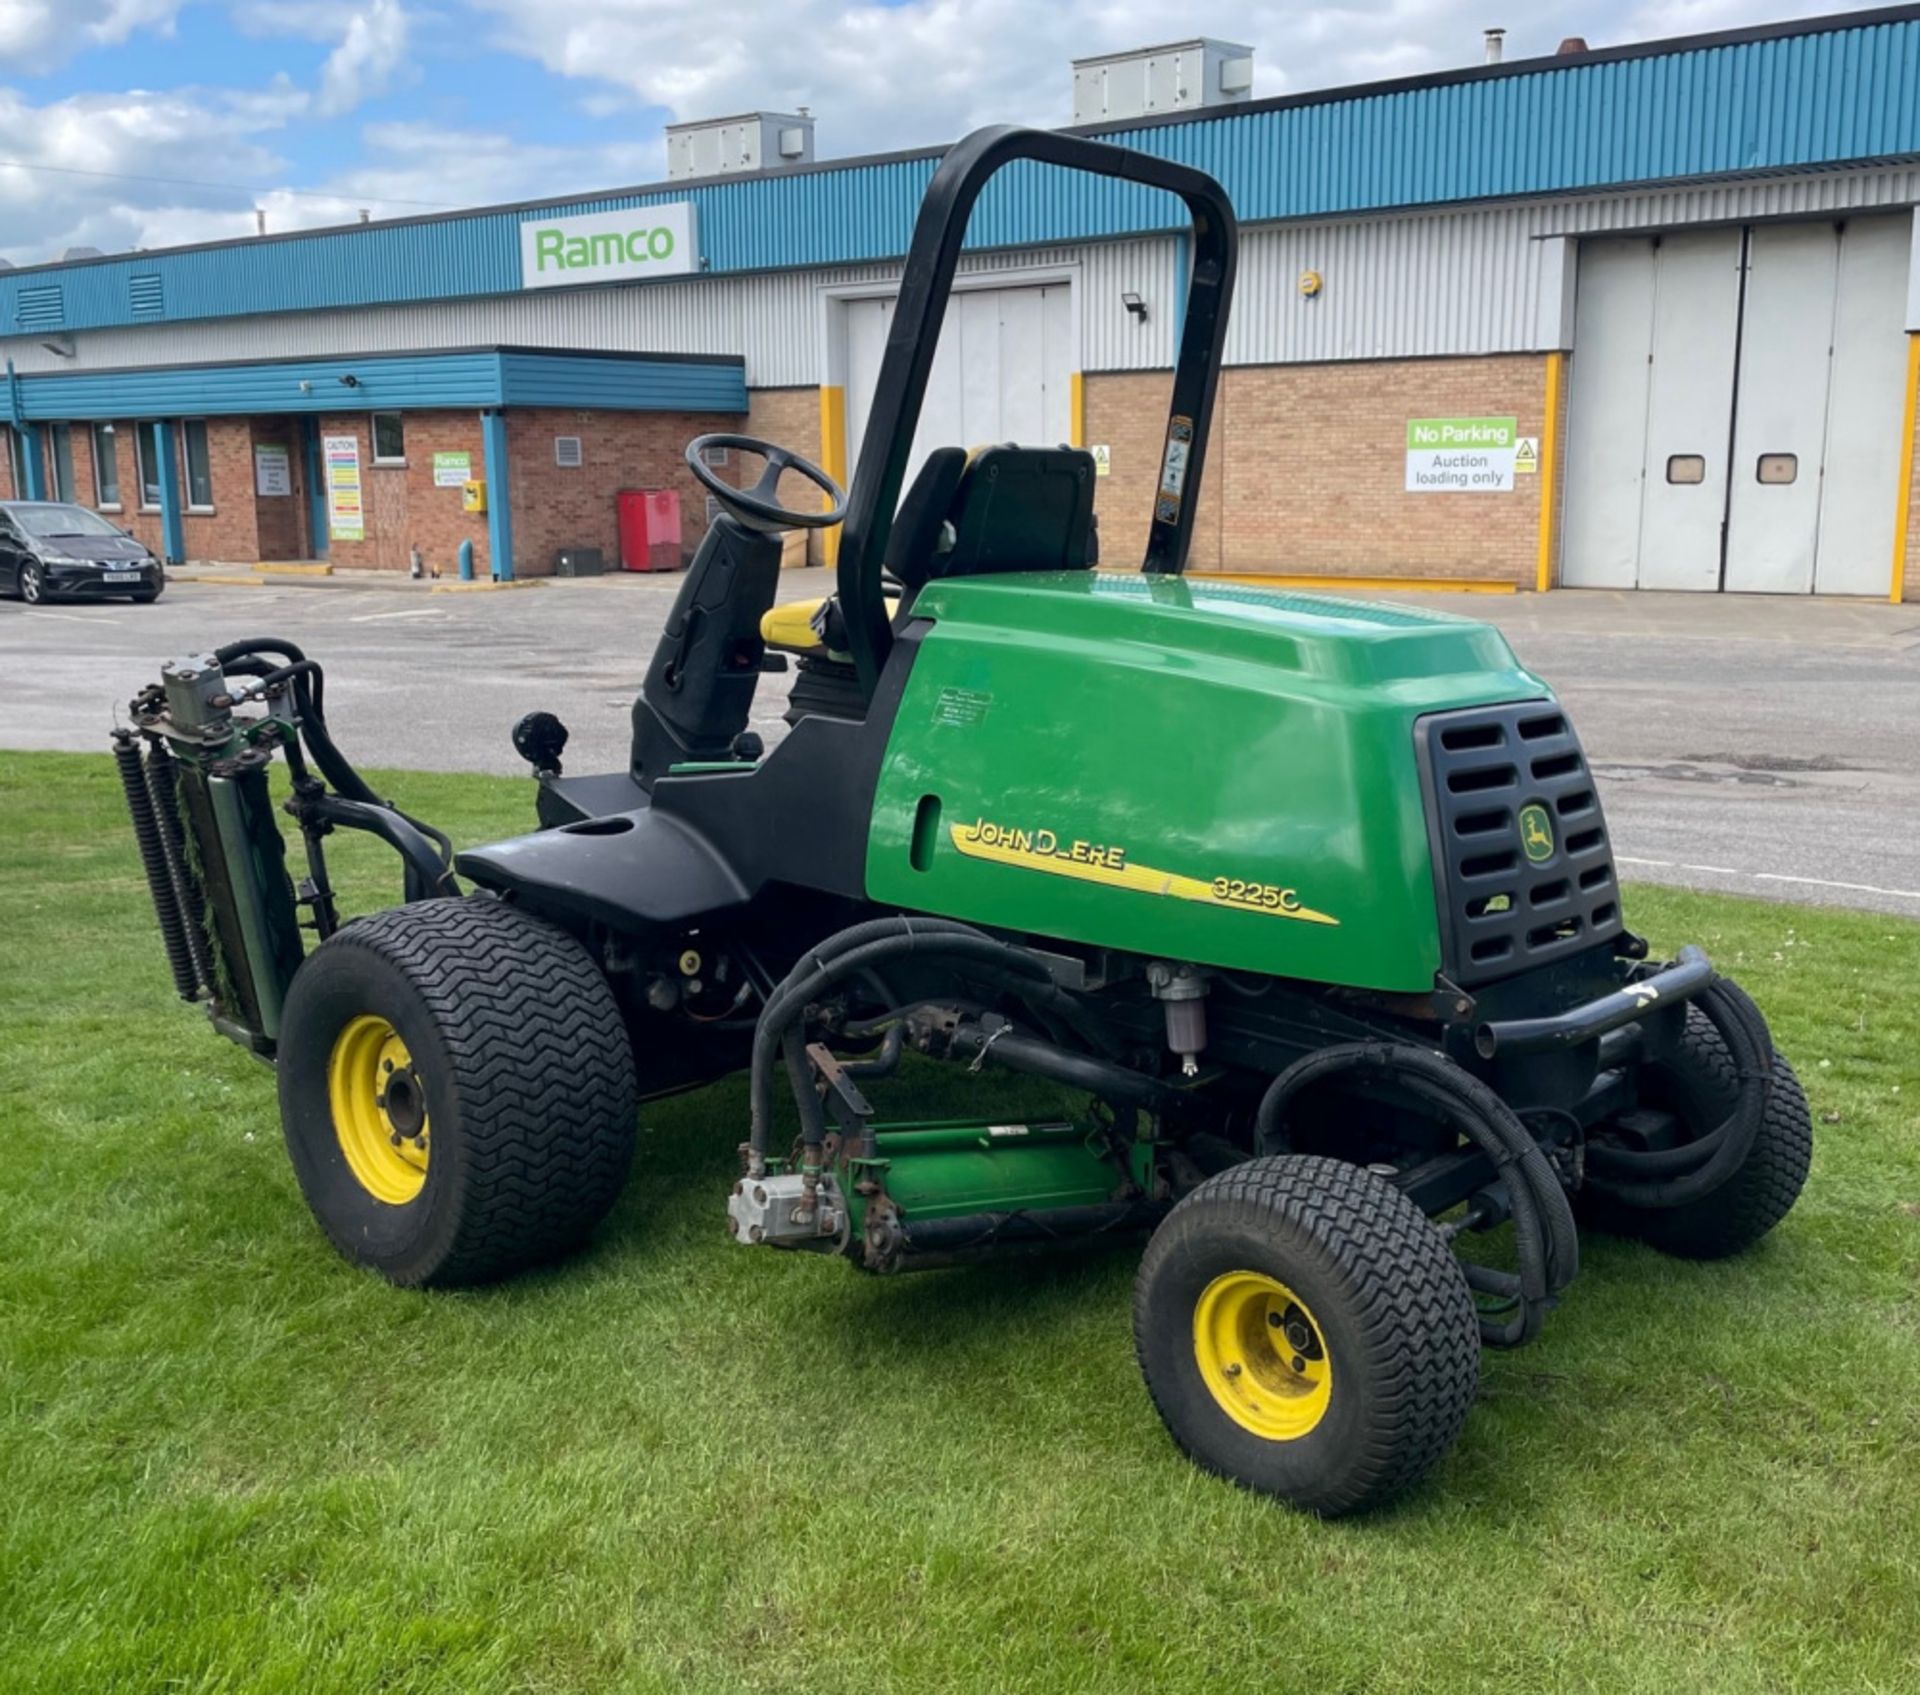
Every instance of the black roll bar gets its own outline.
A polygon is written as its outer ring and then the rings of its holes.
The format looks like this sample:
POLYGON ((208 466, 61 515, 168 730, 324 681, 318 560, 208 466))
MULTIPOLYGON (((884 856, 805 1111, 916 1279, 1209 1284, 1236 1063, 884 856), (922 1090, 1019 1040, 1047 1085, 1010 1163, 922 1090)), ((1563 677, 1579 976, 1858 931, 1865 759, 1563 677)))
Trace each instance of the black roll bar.
POLYGON ((882 566, 970 214, 985 183, 1009 162, 1030 160, 1163 189, 1183 198, 1193 221, 1193 253, 1183 329, 1143 571, 1178 575, 1186 561, 1225 337, 1237 252, 1237 223, 1222 186, 1202 171, 1132 150, 1061 133, 1004 125, 976 130, 947 151, 922 201, 857 463, 839 551, 837 589, 863 694, 871 700, 893 637, 884 606, 882 566))

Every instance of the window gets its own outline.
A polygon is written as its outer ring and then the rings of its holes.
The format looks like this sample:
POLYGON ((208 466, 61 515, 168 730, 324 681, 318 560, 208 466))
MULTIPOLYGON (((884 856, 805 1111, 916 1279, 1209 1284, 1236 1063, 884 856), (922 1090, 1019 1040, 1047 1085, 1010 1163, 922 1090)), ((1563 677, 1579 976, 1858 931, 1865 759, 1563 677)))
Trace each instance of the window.
POLYGON ((1791 484, 1797 479, 1797 455, 1790 453, 1765 453, 1758 457, 1756 472, 1757 481, 1762 484, 1776 485, 1791 484))
POLYGON ((63 502, 72 502, 75 496, 74 485, 74 468, 72 446, 72 425, 65 423, 52 425, 54 499, 63 502))
POLYGON ((113 423, 95 424, 91 430, 96 504, 103 508, 119 510, 120 492, 118 479, 117 436, 113 423))
POLYGON ((379 412, 371 415, 371 429, 374 464, 405 464, 406 458, 403 418, 401 414, 392 412, 379 412))
POLYGON ((1699 455, 1672 455, 1667 462, 1667 480, 1669 484, 1703 484, 1705 475, 1705 458, 1699 455))
POLYGON ((183 424, 189 509, 211 510, 214 504, 211 475, 207 425, 204 420, 188 420, 183 424))
POLYGON ((159 469, 155 456, 154 425, 144 423, 135 426, 136 459, 140 489, 140 502, 143 510, 158 510, 161 503, 161 486, 159 469))

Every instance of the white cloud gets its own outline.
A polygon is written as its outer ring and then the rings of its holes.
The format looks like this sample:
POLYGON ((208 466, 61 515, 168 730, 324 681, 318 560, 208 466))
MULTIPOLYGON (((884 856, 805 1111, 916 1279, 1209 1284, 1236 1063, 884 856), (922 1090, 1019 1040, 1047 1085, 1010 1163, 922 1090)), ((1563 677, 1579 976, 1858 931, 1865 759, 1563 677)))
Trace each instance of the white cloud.
POLYGON ((14 90, 0 89, 0 157, 21 164, 0 167, 0 250, 17 264, 54 259, 70 245, 91 245, 110 251, 252 229, 252 196, 243 191, 189 186, 190 181, 224 183, 272 180, 285 166, 267 139, 304 107, 306 96, 289 84, 279 82, 259 91, 178 90, 166 92, 83 93, 35 106, 14 90))
POLYGON ((0 0, 0 68, 42 70, 61 62, 88 47, 123 42, 139 29, 155 29, 169 33, 184 0, 0 0))
MULTIPOLYGON (((1070 121, 1070 59, 1193 33, 1247 42, 1255 47, 1256 95, 1272 95, 1479 64, 1486 0, 1360 0, 1315 8, 1288 0, 1201 3, 1170 18, 1163 5, 1145 0, 918 0, 737 0, 722 13, 667 0, 472 0, 494 17, 500 46, 599 89, 598 110, 611 87, 681 119, 808 104, 819 114, 822 152, 843 155, 942 141, 991 120, 1060 124, 1070 121)), ((1635 9, 1604 0, 1544 0, 1511 22, 1508 57, 1552 53, 1564 36, 1583 35, 1597 46, 1773 19, 1780 0, 1645 0, 1635 9)), ((1843 10, 1856 0, 1803 0, 1797 11, 1843 10)))
POLYGON ((406 58, 409 34, 409 19, 396 0, 374 0, 371 5, 354 12, 346 22, 343 36, 323 65, 315 111, 322 117, 339 116, 387 89, 406 58))

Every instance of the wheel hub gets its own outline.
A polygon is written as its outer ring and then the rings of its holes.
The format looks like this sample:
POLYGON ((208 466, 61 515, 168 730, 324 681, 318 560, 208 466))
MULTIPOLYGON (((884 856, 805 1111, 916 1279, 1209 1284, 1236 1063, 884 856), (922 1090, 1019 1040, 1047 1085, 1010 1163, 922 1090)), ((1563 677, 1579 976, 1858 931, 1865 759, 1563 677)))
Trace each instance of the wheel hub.
POLYGON ((327 1076, 330 1113, 341 1154, 355 1179, 373 1198, 390 1205, 405 1205, 416 1198, 425 1184, 429 1163, 430 1131, 425 1088, 403 1040, 390 1022, 376 1015, 360 1015, 349 1022, 336 1039, 329 1059, 327 1076))
POLYGON ((1266 1440, 1287 1441, 1303 1438, 1321 1423, 1331 1399, 1332 1370, 1318 1326, 1308 1308, 1287 1285, 1261 1272, 1233 1271, 1215 1278, 1201 1294, 1194 1311, 1194 1350, 1200 1377, 1224 1412, 1239 1425, 1266 1440))

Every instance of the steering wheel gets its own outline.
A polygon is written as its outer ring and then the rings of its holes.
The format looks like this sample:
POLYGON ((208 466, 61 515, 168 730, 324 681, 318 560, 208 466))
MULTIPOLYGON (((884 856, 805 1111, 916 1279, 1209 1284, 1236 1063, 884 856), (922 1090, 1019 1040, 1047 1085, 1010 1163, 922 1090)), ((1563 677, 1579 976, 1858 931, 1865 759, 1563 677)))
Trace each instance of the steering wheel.
POLYGON ((847 493, 826 473, 804 458, 765 440, 741 434, 719 433, 698 436, 686 448, 686 459, 695 476, 730 516, 749 529, 763 532, 796 528, 824 528, 843 522, 847 506, 847 493), (738 488, 722 480, 704 455, 715 448, 760 455, 767 465, 757 482, 746 488, 738 488), (772 497, 783 472, 792 468, 820 488, 832 502, 828 509, 805 512, 783 508, 772 497))

